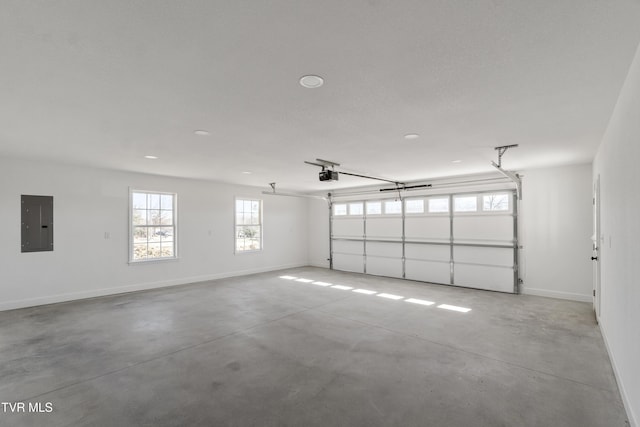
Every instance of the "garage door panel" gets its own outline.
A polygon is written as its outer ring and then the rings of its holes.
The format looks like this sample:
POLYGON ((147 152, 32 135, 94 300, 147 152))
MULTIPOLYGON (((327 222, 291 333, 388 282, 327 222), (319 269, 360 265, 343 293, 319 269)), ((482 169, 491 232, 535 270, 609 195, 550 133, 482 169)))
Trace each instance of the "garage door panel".
POLYGON ((405 263, 405 277, 411 280, 415 280, 433 283, 446 284, 450 284, 450 262, 438 262, 407 259, 405 263))
POLYGON ((402 278, 402 260, 398 258, 382 257, 371 256, 367 255, 366 259, 367 267, 367 274, 391 277, 402 278))
POLYGON ((408 216, 405 221, 405 228, 406 238, 409 240, 414 239, 418 240, 420 239, 427 240, 429 239, 444 240, 448 241, 450 237, 450 217, 436 216, 427 217, 427 216, 414 217, 408 216))
POLYGON ((333 258, 333 267, 338 270, 351 272, 364 273, 364 259, 362 255, 354 255, 350 254, 334 253, 333 258))
POLYGON ((405 257, 410 258, 424 260, 450 262, 450 246, 446 245, 413 244, 409 243, 408 242, 405 247, 405 257))
POLYGON ((402 243, 372 242, 367 242, 366 249, 367 257, 371 256, 394 257, 400 259, 402 256, 402 243))
POLYGON ((362 256, 364 252, 364 241, 348 241, 334 240, 333 243, 333 249, 332 247, 334 253, 339 253, 356 254, 362 256))
POLYGON ((459 262, 477 264, 484 264, 508 267, 513 267, 514 253, 512 248, 499 248, 477 247, 456 246, 454 249, 454 261, 459 262))
POLYGON ((368 238, 376 239, 379 238, 395 239, 400 240, 402 235, 402 217, 396 217, 391 218, 387 217, 375 218, 368 217, 366 224, 366 234, 368 238))
POLYGON ((454 268, 455 284, 461 286, 504 292, 514 292, 514 274, 513 269, 509 268, 459 264, 455 264, 454 268))
POLYGON ((332 226, 333 237, 355 237, 362 238, 364 234, 364 222, 362 218, 341 218, 341 219, 333 221, 333 228, 332 226))
POLYGON ((505 215, 473 215, 471 216, 454 216, 453 230, 454 240, 463 240, 495 242, 501 241, 508 242, 513 242, 513 217, 505 215))

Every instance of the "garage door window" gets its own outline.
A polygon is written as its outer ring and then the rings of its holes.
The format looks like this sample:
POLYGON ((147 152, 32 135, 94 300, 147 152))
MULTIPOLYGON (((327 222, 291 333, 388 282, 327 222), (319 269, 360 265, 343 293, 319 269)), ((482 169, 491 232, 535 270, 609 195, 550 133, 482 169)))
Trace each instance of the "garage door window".
POLYGON ((477 207, 478 197, 475 195, 471 196, 458 196, 454 198, 454 212, 477 212, 477 207))
POLYGON ((428 213, 449 213, 449 197, 445 198, 430 198, 428 201, 428 213))
POLYGON ((502 194, 487 194, 483 195, 483 211, 509 211, 509 198, 508 194, 500 193, 502 194))
POLYGON ((405 201, 405 212, 409 214, 415 214, 424 213, 424 199, 410 199, 405 201))
POLYGON ((378 201, 374 201, 376 202, 367 202, 366 205, 366 214, 369 215, 380 215, 382 212, 382 203, 378 201))
POLYGON ((359 202, 360 203, 350 203, 349 206, 349 215, 363 215, 363 203, 359 202))
POLYGON ((395 201, 391 200, 393 201, 386 201, 384 202, 385 214, 401 214, 402 212, 402 205, 401 201, 395 201))
POLYGON ((348 215, 347 214, 347 205, 345 204, 334 204, 333 208, 334 210, 333 214, 336 216, 348 215))

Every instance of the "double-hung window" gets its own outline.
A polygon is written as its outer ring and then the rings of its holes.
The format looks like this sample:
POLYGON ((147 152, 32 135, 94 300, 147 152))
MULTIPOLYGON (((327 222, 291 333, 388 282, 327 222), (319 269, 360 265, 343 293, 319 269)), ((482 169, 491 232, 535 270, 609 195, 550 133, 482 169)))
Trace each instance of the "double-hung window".
POLYGON ((259 251, 262 249, 262 201, 254 199, 236 199, 235 214, 235 249, 236 253, 259 251))
POLYGON ((154 192, 130 190, 130 262, 151 261, 155 260, 172 259, 177 258, 177 249, 176 245, 177 229, 176 223, 177 217, 177 195, 173 193, 154 192))

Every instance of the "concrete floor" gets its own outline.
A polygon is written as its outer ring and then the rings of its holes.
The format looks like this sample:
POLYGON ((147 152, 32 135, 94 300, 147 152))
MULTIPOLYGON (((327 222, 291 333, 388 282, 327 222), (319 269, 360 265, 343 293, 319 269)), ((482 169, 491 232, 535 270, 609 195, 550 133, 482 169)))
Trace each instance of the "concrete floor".
POLYGON ((173 426, 619 426, 628 425, 608 356, 589 304, 529 296, 519 296, 344 273, 309 267, 164 289, 12 311, 0 313, 0 401, 52 404, 53 413, 4 413, 0 406, 0 426, 126 426, 130 425, 173 426), (437 304, 426 306, 280 278, 282 274, 432 301, 437 304), (437 307, 440 303, 471 308, 466 314, 437 307))

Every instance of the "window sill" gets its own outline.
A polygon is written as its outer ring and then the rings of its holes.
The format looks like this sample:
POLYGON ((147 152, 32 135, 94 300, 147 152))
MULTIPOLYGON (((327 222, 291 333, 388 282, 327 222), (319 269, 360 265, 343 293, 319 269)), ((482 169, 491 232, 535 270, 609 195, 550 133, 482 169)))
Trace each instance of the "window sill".
POLYGON ((127 263, 130 265, 153 264, 157 263, 174 262, 179 261, 179 257, 175 257, 167 258, 169 257, 165 258, 162 258, 146 260, 131 260, 127 263))
POLYGON ((258 250, 254 250, 236 251, 234 253, 235 255, 252 254, 260 253, 264 250, 260 249, 256 249, 258 250))

